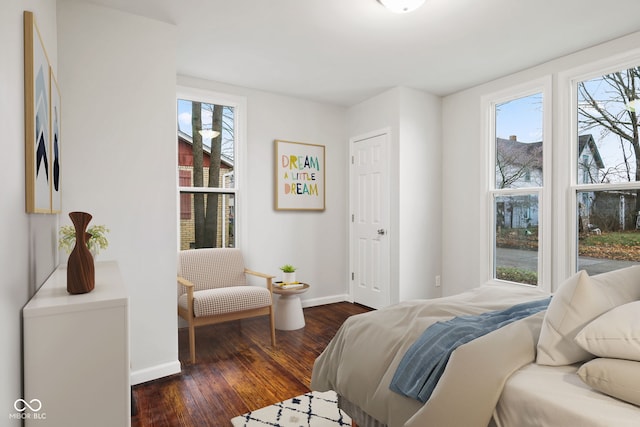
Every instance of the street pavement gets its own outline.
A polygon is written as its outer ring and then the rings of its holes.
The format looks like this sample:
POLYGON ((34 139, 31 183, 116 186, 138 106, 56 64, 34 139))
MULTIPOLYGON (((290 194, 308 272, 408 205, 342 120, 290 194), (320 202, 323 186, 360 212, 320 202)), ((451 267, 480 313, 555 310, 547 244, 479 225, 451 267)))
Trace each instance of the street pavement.
MULTIPOLYGON (((524 268, 533 271, 537 271, 537 260, 538 254, 536 251, 532 251, 517 249, 497 248, 496 255, 497 262, 499 266, 524 268)), ((640 263, 629 261, 623 261, 584 257, 579 257, 578 262, 578 270, 586 270, 589 275, 593 275, 617 269, 639 264, 640 263)))

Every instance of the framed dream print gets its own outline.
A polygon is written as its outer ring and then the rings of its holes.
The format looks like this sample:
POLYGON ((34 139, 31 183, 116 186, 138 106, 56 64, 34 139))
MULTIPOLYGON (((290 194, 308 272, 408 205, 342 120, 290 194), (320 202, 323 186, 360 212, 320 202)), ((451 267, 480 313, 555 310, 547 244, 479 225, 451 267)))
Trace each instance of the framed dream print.
POLYGON ((275 210, 325 210, 325 146, 313 144, 276 140, 275 145, 275 210))
POLYGON ((25 149, 26 183, 26 212, 31 213, 51 213, 50 164, 50 112, 49 61, 32 12, 24 11, 24 44, 25 104, 25 149))
POLYGON ((50 66, 50 122, 51 126, 50 133, 50 181, 51 203, 51 213, 61 213, 61 190, 60 186, 61 180, 61 163, 60 159, 61 147, 61 103, 59 87, 52 68, 50 66))

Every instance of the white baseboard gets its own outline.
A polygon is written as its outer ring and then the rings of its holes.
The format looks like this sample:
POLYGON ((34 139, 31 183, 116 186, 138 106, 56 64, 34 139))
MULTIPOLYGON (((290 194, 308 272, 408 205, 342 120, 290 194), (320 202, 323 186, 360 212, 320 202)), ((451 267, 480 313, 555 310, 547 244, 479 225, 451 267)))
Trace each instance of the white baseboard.
POLYGON ((131 385, 139 384, 160 378, 180 373, 181 371, 181 363, 177 360, 173 362, 170 362, 155 366, 139 370, 133 371, 130 374, 131 385))
POLYGON ((353 302, 348 294, 342 294, 336 295, 326 297, 307 299, 302 299, 302 305, 304 308, 311 307, 328 304, 342 302, 353 302))

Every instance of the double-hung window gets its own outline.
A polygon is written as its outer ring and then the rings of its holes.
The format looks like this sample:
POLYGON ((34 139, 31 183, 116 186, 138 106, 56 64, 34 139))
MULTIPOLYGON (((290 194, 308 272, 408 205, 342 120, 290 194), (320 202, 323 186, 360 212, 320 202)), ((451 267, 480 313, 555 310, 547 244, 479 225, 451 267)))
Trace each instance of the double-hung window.
POLYGON ((623 66, 617 65, 604 72, 600 71, 579 76, 571 79, 571 119, 572 157, 578 161, 573 164, 571 191, 572 210, 575 214, 574 245, 571 251, 574 255, 573 264, 577 270, 585 269, 591 275, 621 267, 640 261, 640 100, 640 69, 637 59, 623 66))
POLYGON ((487 132, 489 143, 489 157, 485 163, 487 168, 486 217, 490 226, 487 231, 489 244, 487 260, 490 265, 488 279, 518 283, 537 286, 550 252, 548 247, 549 199, 551 152, 549 119, 550 111, 550 82, 546 79, 516 90, 485 97, 483 102, 488 113, 487 132))
POLYGON ((240 150, 242 133, 240 124, 244 113, 242 101, 186 89, 181 89, 177 95, 177 150, 179 206, 179 250, 210 247, 238 247, 239 192, 240 150))
POLYGON ((483 224, 487 224, 485 269, 487 280, 540 286, 549 290, 577 270, 585 270, 592 275, 640 263, 640 65, 640 54, 636 53, 626 61, 604 62, 561 73, 557 75, 558 98, 552 103, 551 77, 526 85, 483 97, 483 107, 487 113, 486 129, 485 190, 485 204, 483 224), (551 104, 559 110, 551 113, 551 104), (556 128, 552 134, 552 117, 556 128))

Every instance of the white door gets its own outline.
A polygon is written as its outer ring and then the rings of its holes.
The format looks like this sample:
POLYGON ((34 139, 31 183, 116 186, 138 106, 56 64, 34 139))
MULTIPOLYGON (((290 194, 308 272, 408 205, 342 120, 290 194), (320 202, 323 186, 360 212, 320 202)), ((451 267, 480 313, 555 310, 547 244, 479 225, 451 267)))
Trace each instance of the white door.
POLYGON ((350 177, 351 199, 351 279, 354 301, 372 308, 381 308, 390 304, 390 263, 389 212, 390 187, 389 182, 388 133, 379 133, 351 140, 351 173, 350 177))

